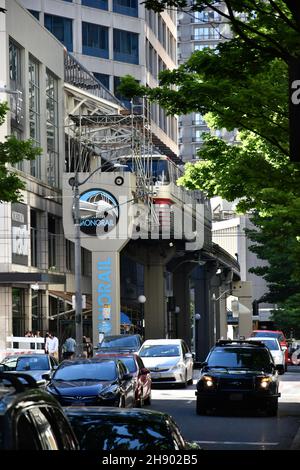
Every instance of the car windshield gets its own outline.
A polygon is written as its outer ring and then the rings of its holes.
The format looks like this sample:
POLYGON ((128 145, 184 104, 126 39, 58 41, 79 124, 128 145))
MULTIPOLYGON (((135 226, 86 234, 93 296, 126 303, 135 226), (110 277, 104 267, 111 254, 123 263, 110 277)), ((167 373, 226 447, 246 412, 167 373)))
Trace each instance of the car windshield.
POLYGON ((235 368, 242 368, 258 370, 268 368, 270 364, 270 359, 268 351, 264 349, 236 348, 215 348, 209 356, 208 361, 208 367, 219 367, 221 366, 235 368))
POLYGON ((72 381, 79 380, 109 381, 112 381, 116 379, 116 369, 115 362, 103 362, 99 363, 86 363, 67 365, 61 365, 57 370, 53 377, 54 380, 72 381))
POLYGON ((272 332, 256 331, 258 332, 253 332, 251 333, 251 337, 260 337, 258 336, 265 337, 274 337, 279 339, 283 337, 282 336, 280 333, 272 332))
POLYGON ((48 357, 20 357, 17 362, 16 369, 17 371, 36 370, 48 370, 49 368, 49 362, 48 357))
POLYGON ((136 421, 127 418, 127 422, 123 419, 111 418, 107 415, 106 417, 82 416, 72 416, 72 411, 69 412, 68 417, 74 430, 80 445, 81 450, 113 450, 117 449, 122 450, 153 450, 154 448, 165 449, 174 449, 174 444, 171 440, 169 429, 160 422, 148 423, 145 419, 136 421))
POLYGON ((103 339, 103 340, 99 346, 101 348, 112 348, 127 347, 131 348, 133 347, 137 347, 137 339, 134 337, 124 337, 110 338, 108 337, 103 339))
POLYGON ((263 343, 271 350, 279 350, 280 348, 278 342, 275 338, 257 338, 257 340, 262 342, 263 343))
POLYGON ((165 345, 146 345, 141 349, 139 353, 140 357, 176 357, 180 356, 180 352, 179 347, 178 345, 171 344, 167 344, 165 345))

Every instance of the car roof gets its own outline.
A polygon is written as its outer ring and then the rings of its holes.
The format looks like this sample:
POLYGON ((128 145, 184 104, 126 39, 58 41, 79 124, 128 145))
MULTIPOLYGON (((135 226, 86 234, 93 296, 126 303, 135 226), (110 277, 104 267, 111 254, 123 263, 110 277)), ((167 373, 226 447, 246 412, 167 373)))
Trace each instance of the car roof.
POLYGON ((139 419, 143 421, 156 421, 161 422, 170 417, 171 416, 167 413, 154 410, 134 408, 122 408, 103 406, 71 406, 69 407, 64 407, 64 411, 68 416, 70 415, 77 416, 75 415, 92 416, 100 416, 105 419, 110 419, 113 417, 118 417, 125 420, 131 420, 135 422, 139 419))
POLYGON ((255 338, 248 340, 218 340, 213 348, 220 347, 241 348, 245 348, 254 349, 258 348, 267 349, 267 346, 262 342, 256 339, 256 336, 255 338))
POLYGON ((97 353, 97 356, 95 357, 103 358, 107 357, 107 359, 110 357, 117 357, 115 358, 122 357, 139 357, 137 353, 138 352, 126 352, 122 351, 118 352, 119 351, 112 350, 112 351, 105 352, 107 353, 100 351, 102 352, 97 353))
POLYGON ((171 344, 169 345, 174 344, 178 345, 182 343, 182 340, 180 339, 148 339, 150 340, 146 340, 143 344, 142 347, 146 345, 150 345, 171 344))
POLYGON ((112 362, 116 363, 117 362, 117 358, 109 357, 105 357, 108 355, 104 355, 103 357, 97 357, 86 359, 88 358, 80 358, 73 360, 66 360, 62 361, 60 365, 64 364, 65 365, 71 365, 88 364, 97 363, 112 362))
POLYGON ((108 335, 104 336, 103 340, 104 339, 115 339, 131 337, 140 337, 140 335, 138 334, 122 334, 118 335, 108 335))
POLYGON ((254 330, 251 332, 256 332, 261 333, 265 332, 272 333, 279 333, 283 335, 284 336, 285 336, 283 332, 280 330, 270 330, 265 329, 261 330, 254 330))

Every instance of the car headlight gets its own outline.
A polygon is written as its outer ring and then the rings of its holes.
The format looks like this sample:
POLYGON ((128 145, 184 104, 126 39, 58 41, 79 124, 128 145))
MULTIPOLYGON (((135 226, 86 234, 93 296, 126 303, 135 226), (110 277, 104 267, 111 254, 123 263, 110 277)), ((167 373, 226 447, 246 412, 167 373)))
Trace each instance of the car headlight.
POLYGON ((208 375, 203 375, 205 376, 202 376, 201 380, 204 386, 208 388, 210 388, 214 386, 214 378, 208 375))
POLYGON ((179 363, 175 365, 170 368, 170 370, 174 371, 179 370, 183 369, 182 368, 182 364, 179 363))
POLYGON ((267 389, 272 381, 271 377, 263 377, 261 378, 260 379, 259 386, 264 389, 267 389))

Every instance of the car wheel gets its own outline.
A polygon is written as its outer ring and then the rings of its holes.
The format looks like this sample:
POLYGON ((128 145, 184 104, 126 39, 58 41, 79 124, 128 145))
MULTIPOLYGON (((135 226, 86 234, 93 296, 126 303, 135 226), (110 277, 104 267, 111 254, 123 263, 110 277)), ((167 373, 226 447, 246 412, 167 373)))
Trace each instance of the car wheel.
POLYGON ((278 399, 273 399, 275 400, 271 400, 267 403, 266 412, 268 416, 273 417, 277 416, 278 410, 278 399))
POLYGON ((148 397, 144 399, 144 405, 149 406, 147 405, 151 405, 151 395, 150 393, 148 397))
POLYGON ((197 396, 196 405, 196 413, 199 415, 206 415, 206 409, 204 405, 204 402, 200 400, 197 396))

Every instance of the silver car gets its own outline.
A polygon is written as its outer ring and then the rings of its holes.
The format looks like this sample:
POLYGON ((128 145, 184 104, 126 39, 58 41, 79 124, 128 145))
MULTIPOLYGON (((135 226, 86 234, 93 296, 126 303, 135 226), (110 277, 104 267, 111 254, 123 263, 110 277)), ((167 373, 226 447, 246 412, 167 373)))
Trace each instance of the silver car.
POLYGON ((4 358, 1 363, 2 371, 7 371, 13 373, 23 372, 32 376, 37 380, 43 380, 43 374, 50 374, 59 366, 55 358, 47 354, 19 354, 21 355, 10 357, 4 358))
POLYGON ((279 374, 283 374, 285 371, 285 354, 281 347, 279 342, 277 338, 271 337, 264 337, 254 336, 256 337, 251 337, 246 340, 249 341, 259 341, 265 344, 268 348, 269 349, 274 361, 275 365, 280 366, 279 373, 279 374))
POLYGON ((143 360, 145 367, 150 370, 152 382, 155 383, 179 383, 185 386, 193 383, 193 357, 186 343, 181 339, 157 339, 155 340, 146 340, 141 347, 138 353, 143 360))

